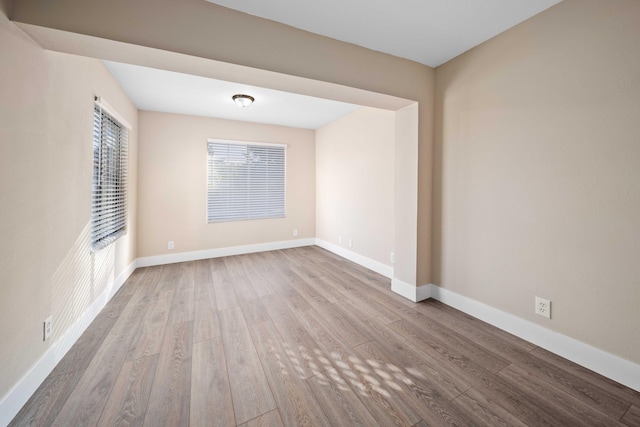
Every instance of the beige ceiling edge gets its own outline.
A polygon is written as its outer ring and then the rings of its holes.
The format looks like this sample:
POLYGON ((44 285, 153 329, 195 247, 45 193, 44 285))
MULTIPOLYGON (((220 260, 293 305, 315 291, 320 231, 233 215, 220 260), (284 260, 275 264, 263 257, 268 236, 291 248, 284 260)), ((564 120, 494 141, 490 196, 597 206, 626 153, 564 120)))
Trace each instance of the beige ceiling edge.
POLYGON ((24 23, 14 23, 45 49, 60 52, 154 68, 261 87, 377 108, 396 111, 409 105, 416 101, 341 85, 223 62, 159 49, 136 45, 24 23))

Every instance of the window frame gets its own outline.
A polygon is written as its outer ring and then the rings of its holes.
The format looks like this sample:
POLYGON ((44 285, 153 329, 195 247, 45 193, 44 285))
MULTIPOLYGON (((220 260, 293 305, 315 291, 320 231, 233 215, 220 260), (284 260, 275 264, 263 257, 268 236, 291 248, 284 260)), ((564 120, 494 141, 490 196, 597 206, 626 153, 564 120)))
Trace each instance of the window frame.
MULTIPOLYGON (((288 145, 280 143, 273 143, 239 140, 231 140, 216 138, 208 138, 206 147, 207 151, 206 160, 206 200, 205 219, 207 224, 211 224, 228 222, 245 221, 286 218, 287 212, 287 169, 288 145), (281 169, 277 169, 281 172, 281 212, 272 215, 268 214, 252 215, 239 215, 231 216, 227 213, 226 215, 218 215, 216 219, 214 214, 210 213, 211 206, 213 205, 211 196, 212 192, 211 183, 212 177, 210 144, 246 147, 269 148, 282 149, 282 156, 281 169)), ((242 190, 248 192, 247 188, 242 190)), ((247 208, 246 211, 251 210, 247 208)))
POLYGON ((91 207, 91 230, 90 237, 91 251, 95 252, 106 247, 122 236, 127 234, 128 208, 129 163, 128 161, 130 125, 103 100, 96 96, 94 100, 93 127, 93 161, 91 207))

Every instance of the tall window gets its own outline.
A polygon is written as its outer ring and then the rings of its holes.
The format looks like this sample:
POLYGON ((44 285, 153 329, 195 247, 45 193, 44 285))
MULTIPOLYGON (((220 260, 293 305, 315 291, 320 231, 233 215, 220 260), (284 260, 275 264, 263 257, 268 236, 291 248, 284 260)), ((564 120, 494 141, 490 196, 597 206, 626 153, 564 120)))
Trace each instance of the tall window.
POLYGON ((208 149, 207 222, 216 222, 242 220, 285 217, 285 180, 286 146, 284 145, 208 140, 208 149))
POLYGON ((93 250, 98 250, 108 245, 126 232, 127 208, 127 173, 128 143, 128 129, 97 103, 94 108, 93 159, 92 214, 92 222, 91 241, 93 250))

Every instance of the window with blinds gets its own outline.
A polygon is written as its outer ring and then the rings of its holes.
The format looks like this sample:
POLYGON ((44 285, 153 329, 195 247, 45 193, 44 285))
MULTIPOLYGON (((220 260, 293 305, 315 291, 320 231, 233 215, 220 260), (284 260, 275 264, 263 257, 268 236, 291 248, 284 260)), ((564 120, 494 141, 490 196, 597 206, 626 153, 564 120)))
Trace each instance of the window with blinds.
POLYGON ((126 232, 127 208, 127 173, 128 143, 128 129, 100 106, 96 104, 94 108, 93 157, 92 217, 91 245, 94 251, 103 248, 115 240, 126 232))
POLYGON ((251 143, 242 143, 214 140, 208 140, 207 220, 209 223, 216 222, 285 217, 285 181, 286 145, 251 143))

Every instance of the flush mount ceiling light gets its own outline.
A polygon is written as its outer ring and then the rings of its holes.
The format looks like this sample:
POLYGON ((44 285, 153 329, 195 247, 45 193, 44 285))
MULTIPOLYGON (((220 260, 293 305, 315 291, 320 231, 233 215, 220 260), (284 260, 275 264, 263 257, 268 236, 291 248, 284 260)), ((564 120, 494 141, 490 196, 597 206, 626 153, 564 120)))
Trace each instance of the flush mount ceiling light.
POLYGON ((241 94, 237 94, 232 97, 232 98, 235 103, 239 106, 244 108, 250 106, 255 100, 252 96, 241 94))

